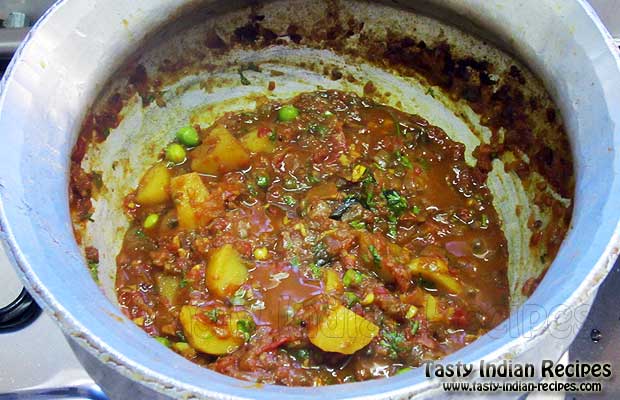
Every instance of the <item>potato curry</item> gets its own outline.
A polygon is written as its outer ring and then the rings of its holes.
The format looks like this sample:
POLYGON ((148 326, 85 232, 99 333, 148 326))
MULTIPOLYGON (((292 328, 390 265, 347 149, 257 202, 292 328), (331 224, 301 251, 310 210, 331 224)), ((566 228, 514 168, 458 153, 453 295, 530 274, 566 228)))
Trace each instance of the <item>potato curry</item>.
POLYGON ((117 261, 117 291, 122 310, 150 335, 188 359, 229 376, 257 382, 296 386, 322 385, 358 381, 399 374, 432 359, 440 358, 470 343, 508 316, 507 252, 505 238, 482 175, 464 162, 465 147, 423 119, 350 93, 317 90, 283 102, 262 102, 253 111, 224 114, 206 129, 188 125, 177 132, 175 141, 162 150, 160 160, 147 170, 135 191, 127 195, 124 206, 131 222, 117 261))

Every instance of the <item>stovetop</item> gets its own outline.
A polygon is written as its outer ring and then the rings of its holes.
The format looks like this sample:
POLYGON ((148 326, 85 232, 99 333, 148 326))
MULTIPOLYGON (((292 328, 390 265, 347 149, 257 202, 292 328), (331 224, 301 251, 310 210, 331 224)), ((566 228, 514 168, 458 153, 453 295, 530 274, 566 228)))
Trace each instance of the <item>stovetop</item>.
MULTIPOLYGON (((0 293, 0 400, 19 399, 55 399, 62 398, 107 400, 106 396, 82 367, 62 333, 49 316, 42 312, 26 292, 9 262, 3 249, 0 245, 0 275, 2 282, 0 293)), ((620 361, 620 310, 617 306, 620 289, 620 260, 601 286, 590 312, 568 353, 570 361, 591 362, 620 361)), ((598 10, 612 33, 620 38, 620 0, 590 0, 591 4, 598 10)), ((24 36, 27 29, 16 30, 12 33, 0 28, 0 77, 10 61, 10 56, 1 56, 24 36)), ((620 379, 613 378, 605 383, 605 392, 596 399, 620 399, 620 379)), ((41 7, 51 4, 51 0, 37 0, 33 12, 35 16, 41 14, 41 7)), ((567 395, 567 399, 579 399, 587 396, 567 395)), ((0 13, 6 5, 0 0, 0 13)))

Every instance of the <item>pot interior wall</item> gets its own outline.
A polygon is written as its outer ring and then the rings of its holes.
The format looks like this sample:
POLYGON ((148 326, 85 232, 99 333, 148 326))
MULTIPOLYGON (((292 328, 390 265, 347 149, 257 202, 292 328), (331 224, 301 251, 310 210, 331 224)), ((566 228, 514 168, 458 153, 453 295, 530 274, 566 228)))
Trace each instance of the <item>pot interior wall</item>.
MULTIPOLYGON (((207 128, 223 112, 253 109, 258 99, 265 96, 271 100, 290 98, 301 92, 323 89, 337 89, 364 94, 364 86, 371 81, 377 90, 372 95, 381 102, 421 116, 448 133, 449 137, 466 145, 466 160, 471 166, 477 163, 474 153, 479 144, 491 142, 492 133, 466 99, 456 96, 420 73, 401 72, 370 58, 375 43, 397 41, 391 37, 406 31, 408 38, 429 47, 449 45, 452 58, 470 59, 493 65, 491 71, 497 90, 519 70, 519 89, 526 98, 536 99, 538 105, 530 109, 528 117, 534 136, 561 152, 566 143, 559 113, 553 123, 546 117, 551 110, 556 111, 542 83, 514 58, 471 35, 429 17, 375 3, 344 1, 338 3, 338 19, 351 30, 331 44, 320 29, 331 29, 324 16, 336 13, 334 4, 298 1, 272 2, 257 8, 242 8, 207 18, 176 21, 153 38, 108 84, 94 110, 102 113, 114 94, 125 93, 118 125, 111 128, 105 141, 90 147, 81 167, 101 174, 104 186, 94 199, 94 213, 82 233, 83 245, 96 247, 100 253, 99 280, 106 295, 114 302, 115 258, 119 251, 128 222, 122 207, 124 196, 134 188, 147 167, 155 161, 161 149, 188 120, 207 128), (243 45, 266 32, 276 32, 279 38, 266 44, 243 45), (240 85, 239 68, 250 63, 260 65, 260 72, 244 71, 250 85, 240 85), (145 82, 136 83, 136 71, 144 67, 145 82), (275 91, 266 90, 270 80, 276 83, 275 91), (293 15, 286 11, 291 8, 305 11, 293 15), (302 26, 320 27, 312 31, 303 31, 302 26), (194 25, 180 30, 191 20, 194 25), (244 28, 250 39, 241 36, 244 28), (158 82, 156 89, 150 83, 158 82)), ((536 170, 524 177, 507 167, 517 159, 529 163, 528 155, 506 150, 494 160, 487 181, 508 242, 511 307, 518 307, 526 299, 522 289, 528 280, 538 278, 551 263, 550 250, 544 240, 532 246, 532 220, 538 221, 540 230, 555 224, 565 225, 572 206, 570 196, 561 197, 536 170), (540 188, 556 201, 552 206, 564 208, 560 213, 553 213, 552 207, 539 202, 540 188)))

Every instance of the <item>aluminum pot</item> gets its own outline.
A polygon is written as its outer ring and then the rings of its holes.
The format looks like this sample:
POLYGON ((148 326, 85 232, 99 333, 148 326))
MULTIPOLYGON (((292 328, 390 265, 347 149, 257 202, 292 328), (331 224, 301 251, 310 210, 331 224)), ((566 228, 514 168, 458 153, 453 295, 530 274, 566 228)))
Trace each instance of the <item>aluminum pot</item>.
MULTIPOLYGON (((101 375, 120 374, 136 385, 145 397, 246 398, 316 398, 429 398, 441 393, 441 382, 425 378, 422 368, 384 381, 380 380, 318 388, 291 388, 266 385, 253 385, 203 369, 157 345, 129 321, 92 281, 73 237, 67 198, 69 156, 84 116, 110 76, 153 32, 192 9, 236 8, 246 2, 159 0, 144 2, 103 2, 66 0, 58 2, 33 29, 18 52, 2 83, 0 126, 4 133, 0 139, 0 170, 1 222, 9 253, 29 290, 54 318, 81 353, 90 370, 101 369, 101 375)), ((566 350, 584 320, 598 286, 612 266, 618 252, 620 211, 620 155, 620 63, 610 38, 589 6, 583 1, 544 0, 536 2, 431 0, 422 2, 396 1, 405 8, 411 6, 484 36, 517 57, 540 77, 561 111, 572 147, 576 179, 574 211, 570 230, 554 262, 533 295, 511 314, 508 320, 471 345, 448 357, 445 361, 492 362, 505 359, 532 362, 545 358, 556 360, 566 350)))

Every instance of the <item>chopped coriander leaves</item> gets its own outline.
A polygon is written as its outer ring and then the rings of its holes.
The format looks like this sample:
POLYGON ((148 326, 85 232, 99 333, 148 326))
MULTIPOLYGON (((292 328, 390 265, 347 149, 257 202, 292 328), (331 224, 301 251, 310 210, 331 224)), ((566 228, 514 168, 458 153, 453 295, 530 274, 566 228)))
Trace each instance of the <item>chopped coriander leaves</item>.
POLYGON ((319 124, 311 124, 308 128, 309 132, 312 134, 318 135, 319 137, 324 138, 328 132, 328 128, 326 126, 319 124))
POLYGON ((389 217, 388 225, 388 229, 387 236, 392 239, 396 241, 398 234, 398 223, 397 219, 393 216, 389 217))
POLYGON ((249 70, 257 72, 260 72, 260 68, 255 64, 253 62, 249 62, 251 63, 244 64, 239 67, 238 72, 240 79, 241 84, 246 86, 251 84, 251 82, 244 76, 243 72, 249 70))
POLYGON ((251 196, 255 197, 259 194, 258 193, 255 187, 252 183, 248 183, 247 186, 248 192, 251 196))
POLYGON ((383 191, 383 197, 385 198, 388 207, 392 213, 396 216, 400 216, 408 207, 406 199, 402 196, 401 196, 399 192, 395 190, 390 189, 383 191))
POLYGON ((219 317, 219 310, 216 308, 214 308, 206 312, 207 317, 213 322, 217 322, 219 317))
POLYGON ((322 274, 322 270, 320 266, 319 267, 316 263, 312 263, 309 265, 309 269, 308 269, 310 277, 317 280, 321 278, 322 274))
POLYGON ((309 172, 307 176, 306 177, 307 182, 311 185, 316 184, 321 182, 321 179, 313 174, 312 172, 309 172))
POLYGON ((399 151, 395 152, 396 161, 404 167, 408 169, 412 169, 414 167, 413 166, 410 160, 404 155, 399 151))
POLYGON ((251 336, 255 330, 255 322, 249 319, 243 319, 237 321, 237 331, 241 333, 246 341, 250 340, 251 336))
POLYGON ((275 132, 271 131, 268 133, 268 137, 271 142, 275 142, 277 140, 277 136, 275 132))
POLYGON ((179 288, 185 288, 187 286, 188 282, 184 277, 179 283, 179 288))
POLYGON ((343 296, 344 296, 345 301, 348 308, 352 307, 354 305, 359 302, 359 298, 358 297, 355 293, 351 292, 344 292, 343 296))
POLYGON ((355 229, 360 230, 362 230, 366 228, 366 226, 365 222, 356 220, 349 222, 349 225, 355 229))
POLYGON ((146 238, 146 235, 143 230, 139 229, 135 231, 135 236, 139 237, 140 238, 146 238))
POLYGON ((378 343, 387 350, 389 357, 393 358, 397 358, 399 353, 403 351, 403 345, 405 341, 405 337, 402 333, 394 331, 384 331, 382 335, 382 340, 378 343))
POLYGON ((98 281, 98 268, 99 264, 96 262, 88 262, 88 267, 90 271, 91 275, 95 281, 98 281))
POLYGON ((243 73, 243 69, 240 67, 238 71, 239 77, 240 75, 240 81, 243 86, 251 85, 251 82, 245 77, 243 73))
POLYGON ((413 214, 418 215, 420 214, 422 210, 421 209, 418 205, 414 205, 412 208, 412 210, 413 214))
POLYGON ((366 186, 371 185, 376 183, 376 181, 372 173, 369 171, 368 173, 364 175, 364 177, 361 181, 364 186, 366 186))
POLYGON ((416 320, 412 322, 410 331, 411 335, 415 335, 418 331, 420 326, 420 321, 418 320, 416 320))
POLYGON ((295 198, 289 195, 286 195, 282 197, 285 204, 291 207, 293 207, 295 206, 297 202, 296 202, 295 198))
POLYGON ((374 245, 370 245, 369 244, 368 249, 373 259, 373 262, 377 265, 379 265, 381 263, 382 259, 381 255, 378 252, 375 246, 374 245))
POLYGON ((361 200, 362 204, 368 209, 372 210, 374 209, 376 204, 374 200, 374 193, 371 191, 367 191, 365 195, 361 200))
POLYGON ((490 222, 490 220, 487 214, 482 214, 481 217, 481 227, 483 228, 487 228, 490 222))
POLYGON ((344 286, 348 287, 352 285, 360 285, 362 282, 364 278, 364 274, 354 269, 351 269, 347 270, 343 277, 342 281, 344 286))

